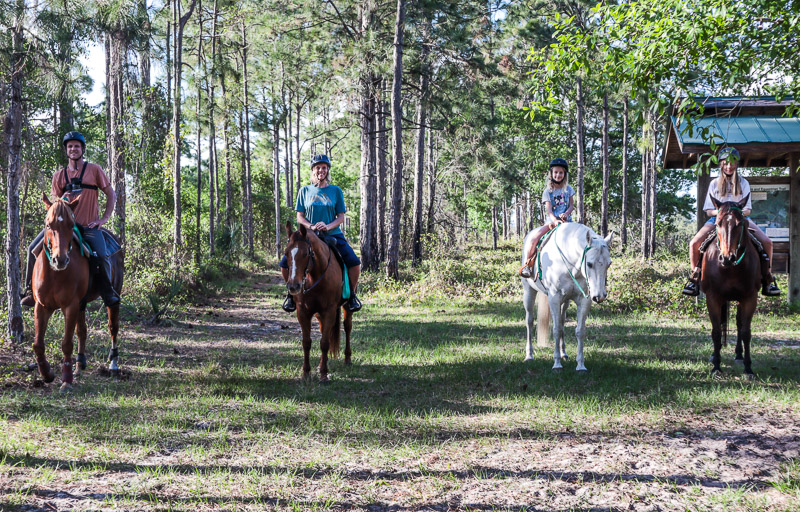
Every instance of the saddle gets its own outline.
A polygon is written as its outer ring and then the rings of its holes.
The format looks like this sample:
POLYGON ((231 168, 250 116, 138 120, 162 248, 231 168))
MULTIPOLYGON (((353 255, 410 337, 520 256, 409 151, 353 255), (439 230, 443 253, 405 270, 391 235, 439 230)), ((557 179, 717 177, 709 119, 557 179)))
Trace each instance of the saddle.
MULTIPOLYGON (((89 258, 93 251, 87 242, 83 238, 82 234, 77 225, 73 229, 72 237, 73 241, 77 244, 80 249, 81 256, 89 258)), ((37 256, 40 254, 44 246, 44 240, 41 240, 33 250, 33 254, 37 256)), ((106 234, 106 241, 109 238, 106 234)), ((115 243, 118 248, 119 245, 115 243)))
MULTIPOLYGON (((550 240, 559 223, 555 222, 548 223, 548 231, 544 233, 537 243, 534 253, 531 258, 532 262, 538 262, 538 271, 534 271, 533 280, 535 281, 541 279, 541 263, 539 255, 541 251, 550 240)), ((531 266, 532 270, 533 266, 531 266)))
POLYGON ((342 269, 343 279, 343 287, 342 298, 347 300, 350 296, 350 288, 347 267, 341 254, 338 249, 336 239, 334 237, 322 234, 318 234, 319 238, 326 243, 340 265, 342 269))

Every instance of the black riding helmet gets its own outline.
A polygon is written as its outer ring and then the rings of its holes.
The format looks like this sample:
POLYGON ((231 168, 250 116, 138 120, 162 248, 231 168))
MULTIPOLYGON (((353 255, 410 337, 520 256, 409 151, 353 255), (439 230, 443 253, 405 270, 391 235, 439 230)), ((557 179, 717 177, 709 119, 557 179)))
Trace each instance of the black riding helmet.
POLYGON ((549 169, 551 169, 556 166, 560 166, 562 167, 568 172, 569 168, 568 163, 565 159, 561 158, 557 158, 553 160, 552 160, 549 165, 549 169))
POLYGON ((76 131, 71 131, 66 133, 62 141, 62 146, 67 146, 65 145, 70 141, 76 140, 82 143, 81 144, 85 150, 86 142, 84 136, 80 132, 76 131))
POLYGON ((332 167, 331 162, 328 156, 324 154, 317 154, 312 157, 310 166, 312 168, 316 165, 320 163, 324 163, 328 165, 329 168, 332 167))

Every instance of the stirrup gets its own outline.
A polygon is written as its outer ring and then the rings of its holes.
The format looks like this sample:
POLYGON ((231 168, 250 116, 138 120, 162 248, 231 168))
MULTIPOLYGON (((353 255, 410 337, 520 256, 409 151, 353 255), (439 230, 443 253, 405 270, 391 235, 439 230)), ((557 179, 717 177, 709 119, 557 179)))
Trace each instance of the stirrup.
POLYGON ((351 296, 346 304, 347 311, 354 312, 358 311, 363 307, 361 302, 354 293, 351 293, 351 296))
POLYGON ((283 310, 290 313, 295 311, 296 309, 296 305, 291 294, 287 293, 287 295, 282 305, 283 310))
POLYGON ((524 278, 531 278, 532 276, 532 270, 528 265, 524 265, 519 271, 519 275, 524 278))
POLYGON ((699 296, 700 291, 698 283, 690 280, 684 287, 682 290, 682 293, 688 296, 699 296))

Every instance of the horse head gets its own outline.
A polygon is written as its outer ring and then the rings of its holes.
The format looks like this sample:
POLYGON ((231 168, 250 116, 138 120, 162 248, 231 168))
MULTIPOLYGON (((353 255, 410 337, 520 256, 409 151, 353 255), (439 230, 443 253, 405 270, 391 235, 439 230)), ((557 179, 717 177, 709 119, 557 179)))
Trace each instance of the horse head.
POLYGON ((719 251, 719 262, 722 268, 727 268, 737 264, 743 257, 747 242, 746 232, 747 228, 747 223, 742 211, 747 204, 749 193, 742 200, 735 202, 722 202, 712 196, 711 199, 713 204, 718 211, 715 224, 719 251))
POLYGON ((286 284, 289 292, 293 295, 299 294, 303 289, 306 277, 314 267, 315 257, 309 234, 305 226, 300 225, 298 231, 293 231, 291 222, 286 221, 286 230, 288 237, 288 242, 285 252, 289 266, 289 277, 286 284))
POLYGON ((61 199, 51 202, 44 193, 43 200, 47 208, 47 213, 45 218, 44 241, 44 250, 50 266, 54 271, 62 271, 68 267, 70 260, 69 254, 72 248, 73 230, 76 223, 74 212, 81 198, 77 198, 69 202, 61 199))
POLYGON ((593 233, 590 229, 586 233, 585 273, 588 284, 590 298, 596 303, 602 303, 607 297, 606 282, 608 269, 611 264, 610 249, 609 251, 613 236, 613 232, 609 234, 606 238, 601 238, 593 233))

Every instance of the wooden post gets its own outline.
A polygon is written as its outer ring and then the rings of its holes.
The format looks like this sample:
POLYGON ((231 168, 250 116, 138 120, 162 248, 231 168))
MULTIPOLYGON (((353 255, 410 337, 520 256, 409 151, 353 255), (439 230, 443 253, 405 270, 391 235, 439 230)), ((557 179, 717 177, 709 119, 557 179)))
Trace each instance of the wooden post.
POLYGON ((710 169, 702 170, 697 179, 697 203, 696 214, 697 232, 704 225, 707 220, 707 217, 704 211, 703 207, 710 183, 711 179, 710 173, 710 169))
POLYGON ((798 167, 800 153, 792 152, 789 157, 790 179, 790 206, 789 225, 790 237, 789 260, 789 283, 787 297, 790 304, 795 304, 800 305, 800 170, 798 167))

